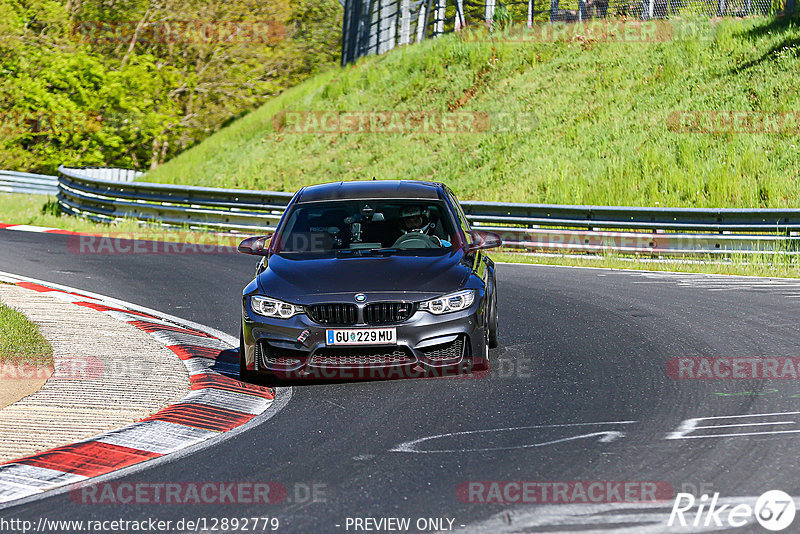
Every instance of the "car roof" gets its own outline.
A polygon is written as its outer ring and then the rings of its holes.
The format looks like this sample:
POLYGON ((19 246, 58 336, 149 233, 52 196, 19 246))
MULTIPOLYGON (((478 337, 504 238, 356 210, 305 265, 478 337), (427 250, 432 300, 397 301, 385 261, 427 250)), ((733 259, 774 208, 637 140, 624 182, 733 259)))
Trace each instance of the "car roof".
POLYGON ((301 203, 334 200, 391 199, 440 199, 443 195, 443 184, 432 182, 409 180, 366 180, 356 181, 338 182, 307 186, 300 190, 295 200, 296 203, 301 203))

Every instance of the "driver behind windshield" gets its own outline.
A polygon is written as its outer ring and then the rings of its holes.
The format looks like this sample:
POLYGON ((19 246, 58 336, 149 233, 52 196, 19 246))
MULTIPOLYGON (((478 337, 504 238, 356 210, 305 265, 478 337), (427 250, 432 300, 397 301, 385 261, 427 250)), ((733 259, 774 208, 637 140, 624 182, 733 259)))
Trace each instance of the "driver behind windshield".
POLYGON ((410 234, 418 233, 428 236, 435 245, 439 247, 448 247, 452 244, 445 239, 436 235, 438 230, 435 218, 430 212, 428 207, 422 206, 404 206, 399 211, 399 237, 410 234))
POLYGON ((440 207, 433 205, 405 203, 391 204, 373 203, 358 202, 334 203, 322 202, 299 206, 290 214, 281 233, 279 249, 284 252, 322 252, 347 249, 398 248, 405 250, 451 247, 449 237, 451 233, 449 221, 440 219, 440 207))
POLYGON ((427 207, 417 206, 405 206, 400 209, 400 230, 402 234, 415 233, 420 233, 430 236, 438 246, 442 246, 440 239, 433 234, 436 224, 430 221, 427 207))
POLYGON ((428 230, 431 230, 434 225, 429 221, 427 209, 419 206, 407 206, 409 207, 404 207, 400 210, 401 220, 401 232, 405 234, 411 232, 428 233, 428 230))

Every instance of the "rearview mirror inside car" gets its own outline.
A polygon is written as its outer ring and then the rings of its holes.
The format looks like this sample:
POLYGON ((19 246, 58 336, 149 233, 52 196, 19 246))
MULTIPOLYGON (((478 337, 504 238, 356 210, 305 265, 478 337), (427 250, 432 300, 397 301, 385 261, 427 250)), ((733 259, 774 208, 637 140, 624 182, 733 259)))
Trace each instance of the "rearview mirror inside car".
POLYGON ((271 236, 253 236, 242 241, 237 248, 238 252, 247 254, 263 256, 268 255, 269 243, 271 236))
POLYGON ((502 239, 497 233, 481 230, 471 230, 469 233, 472 241, 467 248, 471 251, 494 248, 502 245, 502 239))

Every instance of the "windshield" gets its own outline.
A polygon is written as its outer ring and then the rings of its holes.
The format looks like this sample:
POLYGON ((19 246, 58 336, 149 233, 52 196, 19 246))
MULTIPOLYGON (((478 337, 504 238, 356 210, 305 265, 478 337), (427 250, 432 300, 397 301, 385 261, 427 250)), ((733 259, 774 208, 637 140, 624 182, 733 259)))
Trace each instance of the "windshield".
POLYGON ((454 230, 452 220, 443 202, 436 201, 392 200, 364 200, 309 203, 295 206, 289 215, 278 240, 278 251, 282 253, 360 253, 380 251, 389 252, 412 251, 430 251, 452 249, 454 230))

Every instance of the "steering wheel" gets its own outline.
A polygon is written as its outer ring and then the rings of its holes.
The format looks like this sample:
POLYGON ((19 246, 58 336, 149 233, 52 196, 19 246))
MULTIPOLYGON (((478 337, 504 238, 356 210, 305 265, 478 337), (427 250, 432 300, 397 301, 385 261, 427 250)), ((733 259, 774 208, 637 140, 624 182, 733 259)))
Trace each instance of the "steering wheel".
POLYGON ((436 238, 422 233, 414 232, 410 232, 399 237, 392 246, 393 248, 404 249, 440 248, 441 245, 436 238))

